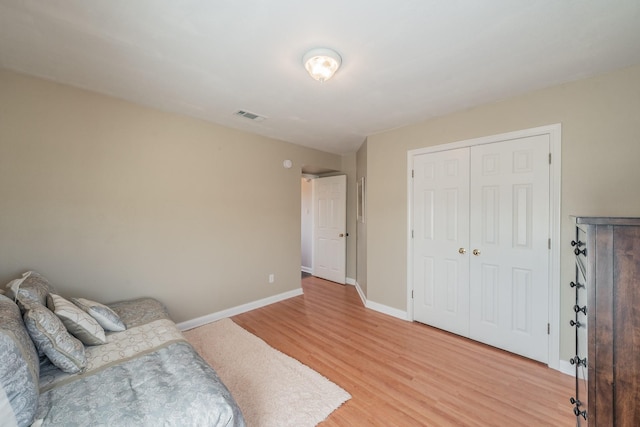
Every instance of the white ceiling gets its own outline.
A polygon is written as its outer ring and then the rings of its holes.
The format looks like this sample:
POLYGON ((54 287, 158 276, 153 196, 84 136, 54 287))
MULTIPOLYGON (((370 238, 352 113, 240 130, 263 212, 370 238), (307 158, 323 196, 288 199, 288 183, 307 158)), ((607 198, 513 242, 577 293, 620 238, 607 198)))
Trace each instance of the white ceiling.
POLYGON ((7 68, 235 128, 338 154, 355 152, 368 135, 533 90, 640 63, 640 0, 331 0, 319 1, 279 0, 0 0, 0 67, 7 68), (300 61, 305 52, 314 47, 330 47, 340 52, 344 63, 332 80, 321 84, 308 77, 300 61), (258 123, 232 114, 241 109, 268 117, 258 123))

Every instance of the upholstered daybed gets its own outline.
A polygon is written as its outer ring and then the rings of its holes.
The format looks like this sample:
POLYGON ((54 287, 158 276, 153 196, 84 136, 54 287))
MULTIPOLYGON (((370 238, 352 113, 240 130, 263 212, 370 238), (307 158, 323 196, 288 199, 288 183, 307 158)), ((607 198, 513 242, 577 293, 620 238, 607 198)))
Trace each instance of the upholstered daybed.
POLYGON ((107 426, 245 426, 242 414, 226 387, 214 371, 185 340, 161 303, 149 298, 120 302, 106 306, 84 299, 68 300, 57 295, 46 279, 33 271, 7 285, 6 296, 0 295, 0 425, 7 426, 51 425, 70 426, 102 425, 107 426))

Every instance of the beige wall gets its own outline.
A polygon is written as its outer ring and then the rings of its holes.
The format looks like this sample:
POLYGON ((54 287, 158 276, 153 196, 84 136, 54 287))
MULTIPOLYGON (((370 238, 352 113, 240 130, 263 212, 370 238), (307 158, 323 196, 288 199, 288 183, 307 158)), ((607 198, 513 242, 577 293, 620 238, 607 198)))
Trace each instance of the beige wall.
POLYGON ((561 316, 561 358, 567 360, 572 354, 572 330, 568 324, 571 313, 571 290, 567 285, 574 275, 573 258, 569 244, 573 231, 569 215, 640 216, 640 124, 640 65, 612 73, 535 92, 369 137, 367 148, 367 190, 368 194, 367 229, 367 295, 369 300, 399 309, 406 309, 407 232, 407 150, 562 122, 562 214, 561 305, 564 309, 561 316))
POLYGON ((301 203, 300 168, 303 163, 340 170, 342 157, 143 107, 101 95, 0 70, 0 244, 0 281, 6 282, 28 269, 34 269, 47 276, 64 296, 83 296, 106 302, 145 295, 154 296, 164 302, 179 322, 298 288, 300 284, 301 203), (283 169, 283 159, 293 160, 293 169, 283 169), (267 279, 272 272, 277 281, 270 285, 267 279))

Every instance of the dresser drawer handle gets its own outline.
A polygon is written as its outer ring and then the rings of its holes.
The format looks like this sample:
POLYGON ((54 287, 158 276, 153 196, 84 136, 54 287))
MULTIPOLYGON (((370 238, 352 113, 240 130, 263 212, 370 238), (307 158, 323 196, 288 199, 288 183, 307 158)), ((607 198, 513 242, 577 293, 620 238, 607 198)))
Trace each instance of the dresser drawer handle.
POLYGON ((582 359, 578 356, 573 357, 575 358, 570 359, 570 364, 573 365, 582 366, 587 367, 587 359, 585 358, 582 359))
POLYGON ((575 313, 577 313, 581 312, 586 315, 587 313, 587 307, 585 306, 581 307, 578 305, 574 305, 574 307, 573 308, 575 313))
POLYGON ((582 416, 586 421, 587 417, 587 412, 585 411, 581 411, 578 406, 575 406, 574 409, 574 413, 576 416, 577 417, 582 416))

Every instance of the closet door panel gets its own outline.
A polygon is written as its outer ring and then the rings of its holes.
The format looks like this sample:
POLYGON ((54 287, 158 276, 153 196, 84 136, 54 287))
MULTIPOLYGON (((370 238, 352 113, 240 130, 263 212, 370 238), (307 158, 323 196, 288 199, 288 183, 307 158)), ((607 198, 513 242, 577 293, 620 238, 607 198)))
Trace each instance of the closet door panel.
POLYGON ((549 141, 547 135, 543 135, 470 147, 470 249, 470 338, 546 363, 548 356, 547 326, 548 322, 549 254, 548 244, 549 228, 549 141))
POLYGON ((468 259, 467 253, 469 234, 469 191, 469 148, 418 155, 414 162, 413 216, 414 232, 413 244, 414 320, 466 336, 469 328, 468 259))

